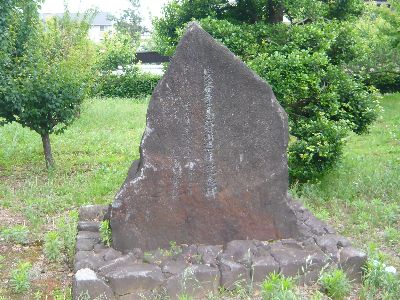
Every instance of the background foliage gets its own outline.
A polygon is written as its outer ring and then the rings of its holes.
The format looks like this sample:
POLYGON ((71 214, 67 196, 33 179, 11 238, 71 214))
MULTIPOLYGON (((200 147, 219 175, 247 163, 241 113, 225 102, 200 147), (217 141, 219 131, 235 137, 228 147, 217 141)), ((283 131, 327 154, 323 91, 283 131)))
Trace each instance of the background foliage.
POLYGON ((367 131, 369 126, 376 118, 378 107, 376 90, 366 84, 367 79, 363 72, 355 71, 351 72, 349 65, 359 58, 365 57, 363 41, 353 23, 363 14, 364 1, 310 1, 306 0, 290 1, 275 1, 271 7, 268 1, 239 1, 233 2, 214 0, 204 8, 201 1, 189 1, 183 0, 171 2, 164 7, 163 17, 155 20, 155 38, 159 51, 169 54, 173 52, 187 22, 194 19, 198 19, 204 29, 238 55, 259 75, 271 85, 279 101, 289 115, 291 141, 289 147, 289 166, 292 181, 305 181, 318 178, 332 168, 341 156, 344 140, 351 131, 361 134, 367 131), (282 12, 288 16, 289 23, 275 22, 277 16, 270 16, 282 12), (209 11, 211 7, 217 7, 213 13, 209 11))

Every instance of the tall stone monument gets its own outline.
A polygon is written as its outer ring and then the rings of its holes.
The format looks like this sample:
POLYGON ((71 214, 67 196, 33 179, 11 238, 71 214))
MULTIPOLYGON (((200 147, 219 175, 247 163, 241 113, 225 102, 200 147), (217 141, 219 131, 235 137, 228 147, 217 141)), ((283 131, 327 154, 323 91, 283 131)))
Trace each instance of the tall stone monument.
POLYGON ((286 113, 277 101, 269 85, 248 68, 244 63, 195 23, 191 23, 179 44, 166 73, 154 91, 147 113, 147 123, 140 147, 140 160, 133 163, 127 179, 115 198, 111 211, 111 223, 114 247, 120 250, 136 248, 151 249, 168 246, 169 242, 222 244, 237 239, 254 239, 265 240, 298 237, 299 233, 295 214, 289 206, 287 195, 288 187, 287 155, 288 129, 286 113))

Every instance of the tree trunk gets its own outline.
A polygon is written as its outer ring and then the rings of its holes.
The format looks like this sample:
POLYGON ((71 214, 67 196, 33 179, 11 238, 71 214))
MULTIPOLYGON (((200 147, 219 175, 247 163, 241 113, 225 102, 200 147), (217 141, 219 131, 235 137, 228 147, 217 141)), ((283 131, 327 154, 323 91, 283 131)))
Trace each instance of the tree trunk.
POLYGON ((54 161, 53 159, 51 147, 49 134, 47 133, 41 135, 42 139, 44 153, 47 170, 54 167, 54 161))
POLYGON ((267 14, 268 12, 267 19, 268 23, 273 24, 283 22, 284 10, 283 4, 278 0, 267 0, 267 14))

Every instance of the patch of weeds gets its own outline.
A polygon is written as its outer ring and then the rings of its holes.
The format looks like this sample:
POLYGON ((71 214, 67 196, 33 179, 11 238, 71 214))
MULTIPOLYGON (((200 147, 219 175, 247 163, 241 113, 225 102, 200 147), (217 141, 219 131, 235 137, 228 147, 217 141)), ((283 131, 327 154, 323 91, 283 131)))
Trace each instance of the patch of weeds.
POLYGON ((182 253, 182 247, 179 245, 174 241, 170 241, 169 243, 170 247, 169 249, 159 249, 162 255, 165 256, 172 256, 177 255, 181 253, 182 253))
POLYGON ((36 300, 41 300, 43 296, 43 292, 39 290, 37 290, 33 295, 33 299, 36 300))
POLYGON ((54 231, 50 231, 45 235, 45 239, 44 248, 43 250, 46 257, 51 261, 57 261, 59 260, 61 256, 62 244, 61 240, 60 240, 58 232, 54 231))
POLYGON ((295 291, 295 286, 292 278, 287 278, 280 274, 272 273, 261 285, 262 300, 268 300, 272 299, 277 300, 298 300, 299 298, 295 291))
POLYGON ((319 279, 319 282, 323 290, 331 299, 336 300, 340 300, 344 299, 350 293, 351 289, 351 285, 349 280, 344 271, 340 269, 335 269, 328 271, 324 272, 319 279))
POLYGON ((5 256, 1 255, 0 256, 0 270, 3 269, 3 263, 5 259, 5 256))
POLYGON ((375 246, 371 246, 369 257, 364 272, 363 283, 363 287, 361 293, 362 299, 373 299, 398 300, 398 296, 400 295, 400 279, 396 272, 394 268, 385 264, 385 260, 384 256, 380 253, 376 251, 375 246))
POLYGON ((7 242, 9 242, 21 244, 27 243, 28 241, 29 230, 27 226, 23 225, 14 225, 14 226, 7 228, 5 228, 1 229, 0 233, 0 237, 1 237, 7 242))
POLYGON ((32 267, 30 263, 28 262, 21 262, 16 269, 12 270, 11 275, 10 281, 10 285, 12 289, 15 293, 22 293, 27 291, 30 287, 30 272, 32 267))
POLYGON ((109 220, 105 220, 101 222, 99 228, 100 236, 103 243, 109 247, 110 247, 112 240, 112 234, 109 220))
POLYGON ((72 295, 70 287, 65 290, 57 289, 52 292, 52 297, 53 295, 54 300, 70 300, 72 299, 72 295))
POLYGON ((400 231, 395 228, 391 227, 386 227, 385 230, 384 237, 387 244, 392 245, 399 243, 400 241, 400 231))
POLYGON ((61 218, 57 225, 57 229, 58 235, 61 241, 62 249, 66 253, 68 264, 72 264, 74 258, 77 232, 78 212, 76 211, 71 211, 68 215, 61 218))
POLYGON ((170 250, 174 256, 175 255, 182 253, 182 247, 179 245, 174 241, 171 241, 169 242, 170 246, 170 250))
POLYGON ((193 298, 186 294, 182 294, 184 295, 180 295, 178 299, 181 300, 193 300, 193 298))
POLYGON ((311 295, 310 300, 322 300, 326 299, 324 295, 324 294, 319 291, 316 291, 311 295))

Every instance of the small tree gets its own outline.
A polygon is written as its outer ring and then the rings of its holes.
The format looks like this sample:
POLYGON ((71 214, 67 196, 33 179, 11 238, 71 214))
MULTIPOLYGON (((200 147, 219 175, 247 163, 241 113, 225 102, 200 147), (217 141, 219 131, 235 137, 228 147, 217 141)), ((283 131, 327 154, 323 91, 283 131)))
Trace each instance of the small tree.
POLYGON ((112 16, 110 19, 116 21, 115 26, 118 32, 128 34, 133 41, 138 41, 140 37, 140 34, 146 29, 141 25, 142 19, 138 11, 139 7, 140 7, 139 0, 128 0, 130 4, 130 7, 124 10, 121 16, 119 17, 112 16))
POLYGON ((8 68, 2 72, 2 80, 5 84, 0 93, 0 112, 1 124, 16 122, 35 131, 41 135, 47 169, 54 166, 54 160, 52 154, 50 140, 50 134, 63 132, 74 120, 78 115, 81 103, 88 90, 91 76, 91 68, 94 56, 93 49, 87 37, 88 29, 87 16, 82 16, 82 20, 72 20, 67 11, 61 19, 52 18, 45 26, 39 21, 38 12, 38 5, 36 1, 14 1, 9 16, 8 26, 3 26, 7 32, 7 56, 2 59, 7 62, 8 68))

